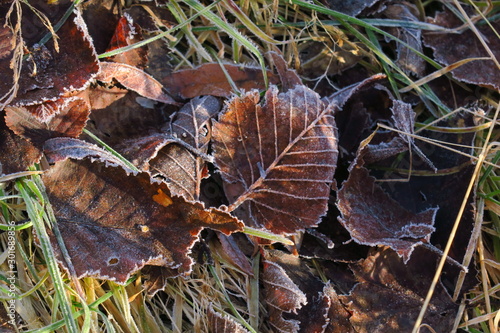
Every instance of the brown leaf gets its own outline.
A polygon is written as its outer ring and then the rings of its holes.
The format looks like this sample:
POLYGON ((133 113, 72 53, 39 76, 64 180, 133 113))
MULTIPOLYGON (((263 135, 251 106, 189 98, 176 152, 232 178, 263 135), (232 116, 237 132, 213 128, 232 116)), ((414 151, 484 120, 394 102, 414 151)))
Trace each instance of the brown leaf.
MULTIPOLYGON (((162 79, 162 82, 170 95, 180 99, 187 99, 205 95, 209 95, 228 98, 233 94, 233 90, 226 76, 218 63, 208 63, 193 69, 180 70, 162 79)), ((261 68, 241 65, 224 64, 225 69, 237 87, 242 91, 248 91, 252 89, 265 89, 261 68)), ((278 78, 267 72, 269 82, 274 84, 278 83, 278 78)))
POLYGON ((268 304, 269 314, 269 324, 278 332, 298 332, 300 326, 299 320, 287 320, 283 318, 283 313, 294 313, 307 303, 307 297, 290 278, 282 267, 278 263, 264 259, 263 261, 263 267, 261 275, 261 281, 264 287, 266 297, 264 301, 268 304))
POLYGON ((357 243, 371 246, 382 245, 388 245, 407 261, 415 247, 424 240, 428 241, 431 233, 435 230, 433 226, 437 208, 430 208, 417 214, 408 211, 385 193, 375 182, 374 178, 370 176, 368 170, 363 167, 355 166, 351 170, 348 180, 344 182, 342 187, 338 193, 338 200, 337 205, 342 215, 339 219, 342 224, 349 232, 351 236, 357 243))
POLYGON ((100 62, 101 71, 96 78, 97 80, 110 83, 114 79, 115 79, 126 88, 135 92, 144 97, 167 104, 176 104, 178 103, 167 94, 163 92, 163 87, 160 82, 159 82, 151 76, 138 68, 126 64, 107 62, 100 62))
POLYGON ((90 113, 90 109, 87 103, 82 99, 74 97, 59 99, 53 102, 46 102, 41 105, 37 105, 21 107, 10 106, 5 109, 6 113, 6 122, 10 129, 16 133, 28 139, 37 147, 41 150, 46 140, 53 137, 71 137, 75 138, 80 135, 87 122, 90 113), (38 116, 39 113, 48 109, 52 116, 43 118, 38 116))
POLYGON ((0 111, 14 98, 16 91, 16 85, 14 81, 13 59, 14 55, 14 51, 16 44, 16 39, 10 27, 4 25, 5 21, 2 17, 0 20, 0 71, 4 77, 0 81, 0 111))
MULTIPOLYGON (((429 32, 424 33, 424 44, 434 50, 435 59, 439 62, 445 65, 450 65, 464 59, 482 57, 490 57, 474 32, 469 29, 467 29, 461 33, 457 34, 446 32, 445 33, 429 32)), ((492 60, 474 60, 451 71, 453 77, 461 81, 480 85, 496 89, 500 89, 500 70, 492 60)), ((491 21, 492 29, 487 25, 477 25, 477 29, 497 59, 500 59, 500 40, 492 28, 497 31, 500 31, 500 21, 491 21)), ((462 21, 449 11, 445 11, 437 14, 435 18, 430 20, 433 24, 440 25, 449 28, 454 28, 461 25, 462 21)))
MULTIPOLYGON (((44 174, 43 179, 47 189, 48 198, 53 206, 59 229, 78 277, 92 276, 124 283, 130 275, 145 265, 162 266, 176 270, 180 274, 189 272, 193 261, 188 255, 202 229, 206 227, 215 229, 228 234, 242 229, 242 223, 225 212, 213 208, 205 209, 201 203, 186 202, 182 197, 172 196, 165 183, 151 183, 149 174, 141 173, 136 176, 128 176, 122 168, 105 167, 102 163, 92 163, 87 159, 82 161, 65 160, 57 163, 44 174)), ((57 249, 57 242, 52 238, 53 246, 57 249)), ((63 260, 57 251, 58 260, 63 260)))
POLYGON ((77 9, 57 32, 60 41, 59 46, 59 52, 55 50, 53 39, 42 46, 38 46, 23 63, 21 75, 19 82, 19 91, 12 104, 19 105, 30 105, 55 100, 65 93, 85 89, 99 71, 99 63, 85 24, 77 9))
POLYGON ((248 224, 257 227, 263 227, 277 234, 292 233, 316 225, 322 216, 326 213, 330 190, 337 159, 337 146, 335 122, 332 113, 333 106, 326 106, 314 92, 303 86, 297 86, 293 90, 280 94, 274 86, 266 94, 264 103, 260 104, 258 91, 253 91, 232 99, 227 106, 226 110, 214 124, 213 133, 213 147, 216 164, 221 172, 231 209, 248 224))
POLYGON ((211 128, 210 119, 220 110, 221 104, 217 98, 210 96, 194 98, 176 113, 172 115, 170 125, 167 134, 176 138, 178 143, 183 143, 182 146, 176 143, 169 144, 158 152, 158 156, 150 161, 150 169, 153 175, 157 172, 165 178, 173 194, 183 196, 189 200, 198 200, 200 196, 200 188, 201 180, 205 177, 204 173, 205 163, 200 154, 206 155, 208 151, 208 146, 211 136, 211 128), (193 149, 191 151, 187 149, 184 143, 193 149))
POLYGON ((302 84, 302 81, 298 75, 295 70, 289 69, 287 64, 284 59, 282 54, 273 51, 268 53, 272 58, 277 71, 280 78, 281 83, 283 92, 285 92, 293 88, 297 85, 302 84))
MULTIPOLYGON (((106 52, 108 52, 137 43, 143 40, 141 27, 133 21, 132 17, 128 13, 124 13, 124 15, 120 18, 116 27, 115 32, 107 49, 106 52)), ((146 66, 147 58, 147 46, 132 49, 128 51, 122 52, 112 57, 106 58, 109 61, 117 62, 126 64, 143 70, 146 66)))
POLYGON ((9 174, 24 171, 30 166, 39 161, 42 156, 42 151, 38 149, 28 141, 17 135, 10 130, 5 123, 4 117, 0 117, 0 174, 9 174))
POLYGON ((246 333, 248 332, 241 324, 237 323, 234 319, 229 316, 225 315, 219 313, 214 310, 212 304, 210 304, 207 310, 207 318, 209 330, 210 333, 246 333))
POLYGON ((324 330, 325 333, 355 333, 357 332, 352 325, 350 321, 351 314, 347 310, 340 300, 336 292, 330 283, 327 283, 324 288, 323 293, 325 295, 329 298, 331 304, 328 310, 328 314, 327 315, 328 321, 327 325, 324 330))
MULTIPOLYGON (((397 41, 396 49, 397 55, 397 63, 400 67, 402 69, 408 73, 411 72, 415 74, 419 77, 424 75, 426 64, 425 60, 408 47, 397 41)), ((385 16, 390 19, 407 21, 412 22, 418 22, 418 10, 415 5, 404 2, 404 3, 389 4, 382 13, 385 16)), ((422 29, 405 27, 389 29, 389 32, 419 52, 423 53, 422 40, 422 29)))
MULTIPOLYGON (((372 333, 411 332, 433 278, 438 261, 443 253, 429 247, 419 246, 415 250, 409 262, 405 264, 396 253, 389 249, 382 249, 358 264, 351 266, 360 283, 355 286, 349 295, 339 297, 352 315, 350 321, 357 332, 372 333)), ((453 302, 441 283, 436 286, 434 294, 425 316, 423 322, 431 326, 435 332, 451 332, 458 309, 458 305, 453 302)))

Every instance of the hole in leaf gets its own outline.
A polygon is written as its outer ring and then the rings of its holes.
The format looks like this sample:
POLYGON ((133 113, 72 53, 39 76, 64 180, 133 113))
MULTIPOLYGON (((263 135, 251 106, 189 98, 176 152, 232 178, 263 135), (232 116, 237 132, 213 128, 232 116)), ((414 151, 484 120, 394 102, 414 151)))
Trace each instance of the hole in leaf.
POLYGON ((108 265, 114 265, 118 264, 119 260, 118 258, 114 257, 110 258, 108 261, 108 265))

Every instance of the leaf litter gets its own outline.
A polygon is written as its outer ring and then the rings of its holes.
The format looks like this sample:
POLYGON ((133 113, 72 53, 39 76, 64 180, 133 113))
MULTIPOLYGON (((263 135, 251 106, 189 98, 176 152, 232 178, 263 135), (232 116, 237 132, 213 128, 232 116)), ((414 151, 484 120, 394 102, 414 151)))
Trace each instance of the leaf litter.
MULTIPOLYGON (((423 321, 436 331, 451 331, 460 306, 450 296, 458 275, 475 269, 461 264, 472 230, 475 208, 473 195, 467 202, 458 237, 449 253, 442 254, 451 224, 472 174, 471 149, 475 133, 442 133, 431 127, 417 134, 415 124, 424 118, 418 97, 410 93, 393 97, 389 89, 393 77, 366 71, 354 44, 338 45, 337 61, 344 62, 336 70, 318 65, 315 72, 305 63, 295 72, 284 54, 275 50, 267 54, 274 67, 263 73, 258 66, 226 63, 205 63, 177 69, 151 62, 167 47, 152 43, 99 61, 95 50, 112 51, 146 39, 152 31, 174 26, 173 7, 162 8, 155 17, 156 4, 144 4, 119 15, 104 4, 85 4, 83 17, 76 8, 51 40, 42 45, 36 44, 44 33, 25 34, 26 51, 15 93, 5 108, 0 130, 0 174, 13 174, 41 161, 45 171, 42 177, 47 197, 54 211, 61 239, 49 228, 50 239, 59 263, 78 278, 93 277, 125 284, 130 277, 144 275, 143 287, 152 295, 166 289, 175 276, 195 276, 201 267, 213 265, 229 280, 240 274, 247 290, 229 289, 225 304, 202 304, 208 330, 215 332, 246 332, 250 327, 242 315, 259 331, 290 332, 411 332, 441 255, 448 259, 423 321), (291 238, 296 245, 286 247, 261 237, 241 234, 249 228, 291 238), (418 140, 423 137, 438 139, 466 156, 418 140), (260 299, 260 310, 239 296, 246 292, 260 299), (322 79, 307 87, 301 79, 320 74, 322 79), (90 18, 93 10, 110 20, 90 18), (336 92, 322 97, 318 92, 331 91, 333 86, 336 92), (222 270, 212 255, 225 264, 222 270), (265 86, 264 74, 272 85, 265 86)), ((471 31, 439 33, 408 26, 387 29, 400 40, 379 39, 381 43, 396 43, 395 61, 407 74, 422 77, 432 71, 413 50, 425 53, 424 46, 431 48, 437 61, 447 66, 461 60, 486 56, 471 31)), ((418 11, 413 5, 362 0, 343 7, 335 1, 323 1, 329 8, 352 15, 420 23, 418 11)), ((451 71, 456 80, 496 88, 493 60, 475 60, 451 71)), ((18 42, 12 29, 3 25, 0 32, 0 70, 7 77, 15 77, 11 65, 18 42)), ((438 128, 471 127, 472 116, 461 114, 440 121, 438 128)), ((429 20, 448 29, 459 26, 455 16, 445 9, 429 20)), ((479 29, 496 55, 496 40, 490 28, 482 25, 479 29)), ((47 19, 55 24, 67 8, 66 1, 47 19)), ((461 293, 473 288, 475 280, 470 272, 461 293)), ((219 35, 207 30, 204 36, 224 45, 219 35)), ((21 22, 28 22, 35 14, 24 9, 21 22)), ((9 85, 0 84, 0 95, 10 94, 9 85)), ((45 5, 35 0, 35 7, 43 10, 45 5)), ((0 5, 0 13, 5 13, 7 2, 0 5)))

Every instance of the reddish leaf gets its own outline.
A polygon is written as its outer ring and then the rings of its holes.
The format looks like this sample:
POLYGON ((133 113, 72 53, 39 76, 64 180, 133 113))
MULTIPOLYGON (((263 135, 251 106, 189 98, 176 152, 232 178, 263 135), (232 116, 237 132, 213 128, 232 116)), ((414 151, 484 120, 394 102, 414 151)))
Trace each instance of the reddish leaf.
MULTIPOLYGON (((187 99, 205 95, 209 95, 221 97, 229 97, 233 94, 233 90, 226 76, 218 63, 208 63, 200 66, 194 69, 188 69, 175 72, 168 76, 162 79, 162 82, 169 93, 176 98, 183 99, 187 99)), ((237 87, 242 91, 248 91, 252 89, 265 89, 262 73, 262 69, 258 67, 254 67, 238 65, 224 64, 225 69, 237 87)), ((267 72, 270 83, 278 83, 278 78, 267 72)))
POLYGON ((254 276, 252 266, 251 266, 247 256, 243 253, 236 241, 233 237, 233 235, 227 236, 220 233, 217 233, 218 242, 215 241, 211 243, 210 249, 214 251, 221 257, 226 261, 247 275, 252 277, 254 276))
POLYGON ((114 78, 121 84, 128 89, 136 92, 140 95, 147 98, 167 104, 177 104, 177 102, 168 95, 162 91, 164 86, 148 74, 137 68, 126 64, 107 62, 100 62, 101 70, 96 79, 105 82, 111 82, 114 78))
POLYGON ((28 139, 36 146, 41 149, 45 141, 52 137, 78 137, 85 126, 89 116, 90 110, 88 104, 82 99, 75 97, 57 99, 55 102, 46 102, 41 105, 28 106, 22 107, 6 107, 6 122, 10 129, 16 133, 28 139), (42 118, 38 117, 39 112, 43 112, 47 109, 52 113, 52 117, 46 117, 42 118))
MULTIPOLYGON (((443 253, 421 246, 415 249, 415 253, 407 264, 394 252, 389 249, 381 250, 356 265, 351 266, 360 283, 356 285, 349 295, 339 297, 352 315, 350 321, 355 328, 357 332, 384 333, 399 332, 411 332, 433 278, 438 261, 443 253)), ((435 289, 434 294, 423 321, 433 328, 435 332, 451 332, 458 309, 458 305, 453 302, 440 282, 435 289)))
MULTIPOLYGON (((431 32, 424 33, 424 42, 426 46, 431 47, 434 51, 435 60, 445 65, 450 65, 456 62, 464 59, 482 57, 490 57, 474 32, 468 29, 459 34, 456 34, 447 32, 443 33, 431 32)), ((500 70, 492 60, 476 60, 452 70, 452 76, 458 80, 489 87, 496 89, 500 89, 500 70)), ((497 59, 500 59, 500 41, 495 32, 500 30, 500 21, 491 21, 492 28, 487 25, 477 25, 477 29, 497 59)), ((449 28, 456 28, 464 23, 449 11, 437 13, 435 18, 430 21, 432 23, 449 28)))
POLYGON ((19 82, 19 91, 14 101, 14 105, 25 105, 38 104, 42 102, 55 100, 67 92, 85 89, 91 80, 95 77, 99 70, 99 66, 96 55, 85 24, 79 12, 76 10, 63 25, 57 33, 60 41, 59 46, 59 52, 57 52, 52 39, 45 45, 35 49, 23 63, 21 75, 19 82))
POLYGON ((283 91, 285 92, 289 90, 289 89, 293 89, 296 85, 302 84, 302 81, 295 71, 289 68, 282 55, 278 53, 273 51, 274 52, 269 52, 273 60, 274 65, 279 75, 283 91))
POLYGON ((316 225, 326 212, 337 156, 336 128, 332 113, 333 106, 327 106, 321 102, 318 95, 304 86, 299 86, 279 96, 276 88, 271 88, 266 95, 266 101, 262 104, 258 104, 260 98, 256 90, 230 100, 225 112, 220 116, 219 122, 215 122, 213 130, 215 161, 221 172, 230 207, 239 216, 251 226, 264 227, 277 234, 292 233, 316 225))
POLYGON ((42 156, 42 152, 34 146, 28 141, 13 133, 6 125, 3 117, 0 117, 0 174, 9 174, 24 171, 30 166, 39 161, 42 156))
MULTIPOLYGON (((115 32, 108 48, 106 51, 107 52, 134 44, 143 40, 140 26, 138 24, 134 23, 132 18, 128 13, 124 13, 118 22, 115 32)), ((125 52, 120 53, 107 59, 115 62, 127 64, 142 69, 144 69, 147 59, 147 48, 145 46, 140 48, 135 48, 125 52)))
MULTIPOLYGON (((122 168, 107 167, 99 163, 92 163, 88 160, 78 161, 67 160, 57 163, 43 175, 43 180, 47 189, 48 198, 53 206, 60 230, 78 277, 91 276, 113 280, 123 284, 130 275, 145 265, 163 266, 175 270, 180 274, 189 272, 193 261, 188 255, 202 229, 206 227, 222 231, 227 234, 241 230, 242 224, 225 212, 213 208, 206 210, 201 203, 188 203, 182 197, 172 196, 165 183, 152 183, 148 174, 142 172, 136 176, 128 176, 122 168)), ((53 238, 53 246, 57 249, 57 243, 53 238)), ((57 258, 62 259, 58 250, 57 258)))
POLYGON ((207 310, 207 318, 209 330, 210 333, 247 333, 248 331, 244 328, 232 318, 226 315, 220 314, 214 310, 212 304, 210 304, 207 310))

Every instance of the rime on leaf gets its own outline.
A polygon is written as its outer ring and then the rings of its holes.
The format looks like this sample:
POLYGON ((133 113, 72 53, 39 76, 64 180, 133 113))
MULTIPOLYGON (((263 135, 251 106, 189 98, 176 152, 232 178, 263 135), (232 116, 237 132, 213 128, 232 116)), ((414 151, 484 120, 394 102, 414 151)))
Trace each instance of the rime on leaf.
MULTIPOLYGON (((435 59, 439 62, 447 66, 452 64, 458 61, 470 58, 490 57, 482 44, 474 32, 469 29, 467 29, 459 34, 451 33, 447 32, 443 33, 431 32, 424 33, 424 44, 434 50, 435 59)), ((451 71, 454 78, 461 81, 478 85, 500 89, 500 70, 492 60, 474 60, 463 65, 451 71)), ((496 59, 500 59, 500 41, 495 31, 500 31, 500 21, 491 21, 492 28, 488 25, 477 25, 477 29, 489 47, 496 59)), ((456 28, 464 23, 450 12, 446 11, 437 14, 435 18, 430 21, 432 23, 449 28, 456 28)))
POLYGON ((224 181, 225 192, 230 204, 230 208, 248 224, 257 227, 263 227, 277 234, 289 234, 316 225, 326 212, 337 158, 337 146, 335 122, 332 113, 333 105, 325 105, 314 92, 303 86, 297 86, 286 93, 279 94, 274 86, 266 93, 265 102, 259 104, 259 95, 257 91, 252 91, 240 97, 235 97, 228 103, 227 108, 213 127, 213 147, 215 160, 224 181))
POLYGON ((110 83, 114 79, 126 88, 133 91, 146 98, 168 104, 178 104, 169 95, 163 92, 163 88, 162 84, 145 72, 135 67, 122 63, 100 62, 101 71, 96 78, 97 80, 110 83))
POLYGON ((36 148, 35 146, 25 139, 17 135, 10 130, 5 123, 4 117, 0 117, 0 174, 9 174, 24 171, 30 166, 39 161, 42 156, 42 151, 36 148))
POLYGON ((214 310, 212 305, 210 304, 207 310, 207 318, 209 329, 209 333, 248 333, 248 331, 244 328, 232 318, 230 316, 224 315, 219 313, 214 310))
MULTIPOLYGON (((208 63, 193 69, 188 69, 177 71, 162 79, 162 83, 173 98, 186 99, 193 98, 198 96, 209 95, 228 98, 232 95, 233 90, 226 76, 218 63, 208 63)), ((224 64, 224 67, 235 84, 241 90, 248 91, 252 89, 265 89, 264 81, 261 68, 240 65, 224 64)), ((278 78, 267 72, 269 83, 278 83, 278 78)))
POLYGON ((99 63, 85 24, 79 13, 77 9, 62 26, 57 33, 60 41, 59 46, 59 52, 56 51, 52 39, 44 45, 37 47, 23 63, 19 84, 19 91, 12 104, 19 105, 25 105, 38 104, 50 100, 55 100, 65 93, 73 91, 83 90, 99 71, 99 63))
MULTIPOLYGON (((141 28, 138 24, 134 23, 132 17, 126 12, 119 20, 116 27, 114 35, 106 52, 108 52, 137 43, 143 40, 141 28)), ((114 62, 122 63, 142 69, 144 69, 147 59, 147 46, 132 49, 128 51, 122 52, 107 59, 114 62)))
MULTIPOLYGON (((347 296, 340 296, 341 300, 352 314, 350 321, 357 332, 375 333, 410 332, 420 311, 434 275, 436 266, 442 254, 426 246, 417 246, 411 259, 405 264, 395 252, 389 249, 381 249, 358 264, 351 266, 359 282, 347 296)), ((423 321, 430 326, 437 332, 451 332, 458 309, 458 305, 452 302, 451 298, 440 282, 436 288, 423 321)), ((451 266, 455 264, 447 264, 451 266)))
POLYGON ((6 122, 11 129, 17 134, 28 139, 41 150, 46 140, 53 137, 71 137, 75 138, 79 136, 85 126, 89 116, 90 110, 88 104, 82 99, 74 97, 59 99, 53 102, 48 101, 40 105, 27 106, 21 107, 10 106, 5 109, 6 113, 6 122), (48 109, 52 116, 42 118, 38 117, 39 111, 43 112, 44 109, 48 109))
POLYGON ((300 326, 299 320, 287 320, 283 318, 283 313, 296 313, 303 305, 307 303, 307 297, 291 279, 282 267, 278 263, 264 259, 263 261, 263 267, 261 275, 261 281, 264 287, 266 297, 265 300, 268 305, 269 315, 269 323, 276 332, 298 332, 300 326))
POLYGON ((350 172, 348 180, 344 182, 342 187, 338 194, 338 201, 337 205, 342 215, 339 219, 342 224, 349 232, 352 238, 359 244, 374 246, 379 245, 388 245, 407 261, 416 245, 421 244, 424 240, 428 241, 431 233, 435 230, 433 226, 437 208, 430 208, 417 214, 408 211, 391 198, 375 183, 375 179, 369 175, 368 169, 356 165, 350 172))
POLYGON ((333 10, 352 16, 356 16, 362 12, 365 9, 370 7, 380 0, 352 0, 348 1, 338 0, 321 0, 325 5, 333 10))
POLYGON ((274 51, 269 52, 272 58, 280 79, 283 92, 293 88, 297 85, 303 84, 295 70, 289 69, 287 64, 283 57, 283 55, 274 51))
POLYGON ((161 149, 156 157, 149 162, 150 166, 150 170, 152 174, 158 173, 164 176, 173 194, 183 196, 189 200, 198 200, 200 196, 200 186, 202 178, 204 178, 205 162, 197 153, 207 155, 211 134, 211 118, 219 111, 221 106, 219 100, 211 96, 194 98, 171 117, 171 121, 169 129, 166 133, 178 139, 176 143, 172 143, 161 149), (188 145, 193 150, 188 150, 184 144, 188 145), (182 146, 178 143, 184 143, 182 146))
MULTIPOLYGON (((165 183, 151 183, 150 176, 146 173, 141 173, 136 176, 128 176, 122 168, 105 167, 103 164, 86 160, 80 161, 66 160, 55 164, 43 176, 49 200, 53 206, 59 229, 78 277, 91 276, 113 280, 123 284, 130 275, 145 265, 163 266, 175 270, 180 274, 189 272, 193 261, 188 255, 202 229, 206 227, 221 231, 227 234, 241 230, 243 224, 225 212, 213 208, 205 209, 201 203, 186 202, 182 197, 172 196, 165 183)), ((57 243, 52 236, 53 245, 57 250, 57 243)), ((56 251, 58 259, 62 260, 59 251, 56 251)))

